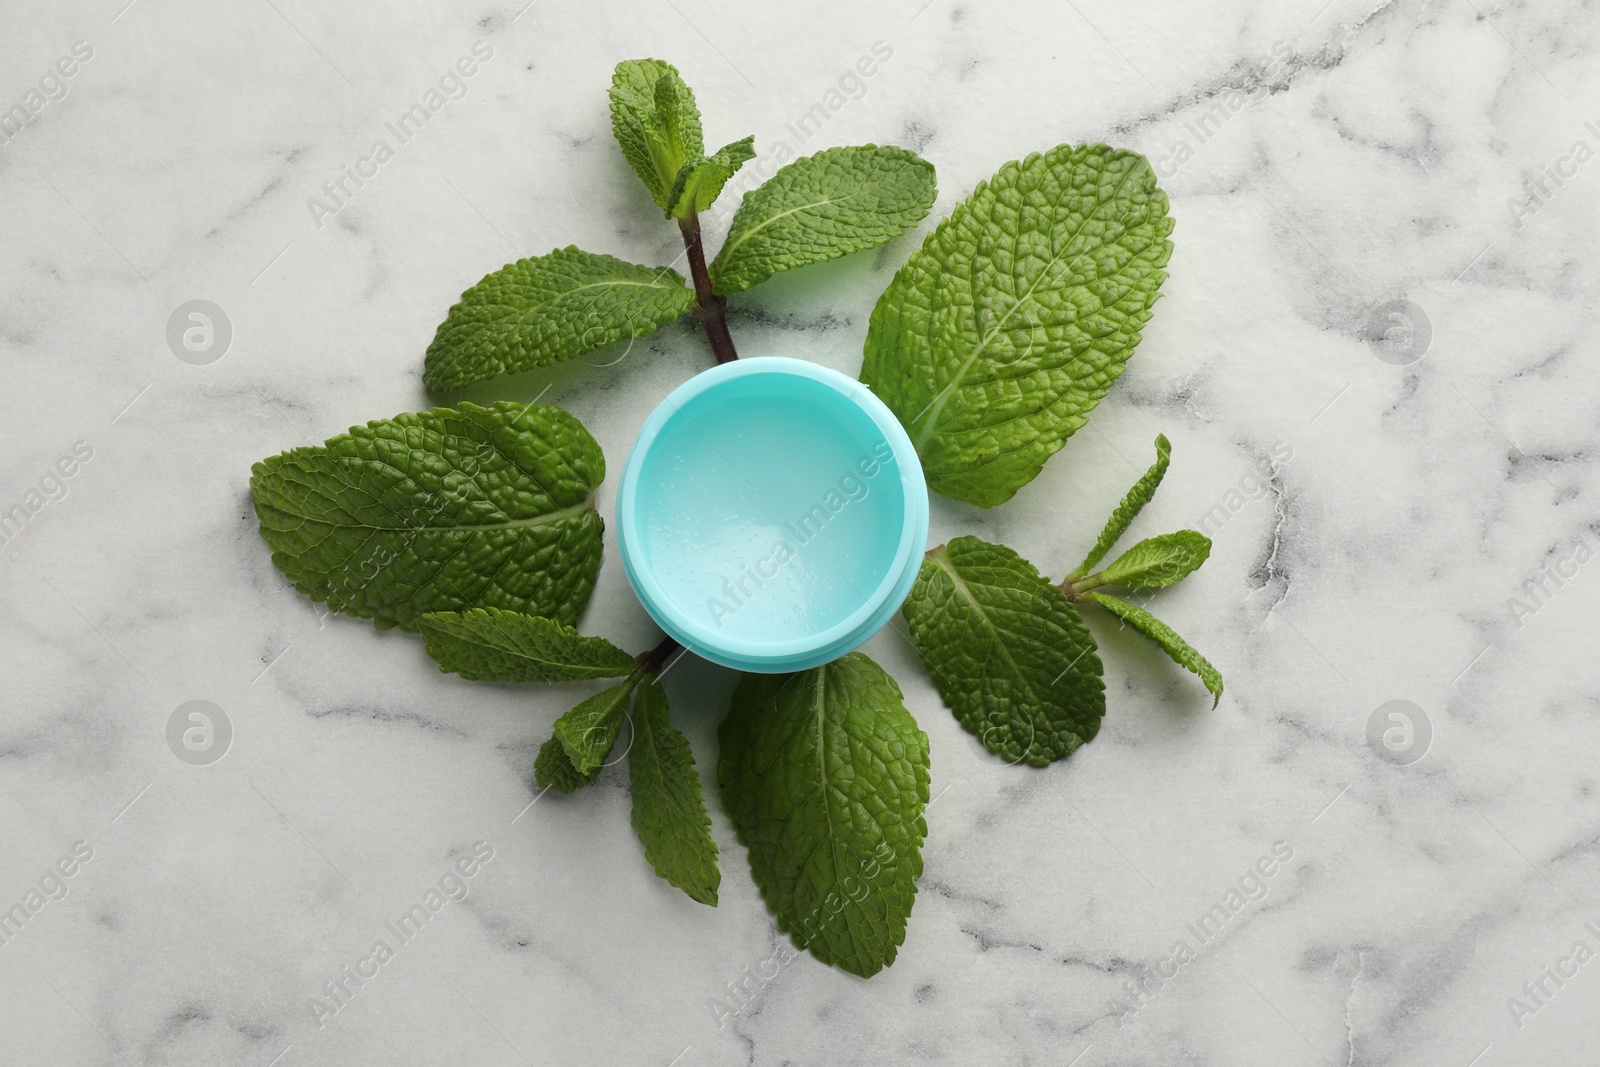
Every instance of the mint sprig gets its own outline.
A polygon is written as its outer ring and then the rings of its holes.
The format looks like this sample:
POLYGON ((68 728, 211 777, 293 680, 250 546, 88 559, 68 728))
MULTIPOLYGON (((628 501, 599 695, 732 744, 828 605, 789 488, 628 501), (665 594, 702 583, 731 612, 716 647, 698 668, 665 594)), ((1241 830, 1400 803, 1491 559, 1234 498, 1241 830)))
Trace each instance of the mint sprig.
POLYGON ((1170 444, 1162 434, 1155 441, 1157 461, 1126 494, 1083 563, 1064 579, 1060 587, 1069 599, 1096 603, 1160 645, 1177 663, 1198 675, 1213 698, 1214 708, 1223 693, 1222 675, 1196 650, 1148 611, 1106 594, 1091 592, 1104 585, 1119 586, 1131 589, 1154 589, 1174 584, 1200 566, 1210 554, 1211 540, 1197 531, 1185 530, 1140 541, 1099 573, 1087 573, 1120 538, 1154 494, 1170 462, 1170 444))
POLYGON ((1150 612, 1096 590, 1108 586, 1148 590, 1174 584, 1204 563, 1212 544, 1204 535, 1187 530, 1142 540, 1101 571, 1082 575, 1111 549, 1152 496, 1170 461, 1170 445, 1164 436, 1156 438, 1157 462, 1124 497, 1080 568, 1057 586, 1011 549, 965 536, 931 550, 902 609, 912 638, 942 698, 960 724, 1006 761, 1043 766, 1064 758, 1096 735, 1105 706, 1102 664, 1078 607, 1083 603, 1096 603, 1156 642, 1181 665, 1197 674, 1217 701, 1222 693, 1222 676, 1208 661, 1150 612))
POLYGON ((552 620, 505 611, 475 609, 458 613, 431 613, 421 618, 428 651, 443 669, 477 681, 554 683, 625 676, 622 683, 593 694, 560 716, 535 759, 535 780, 538 787, 567 795, 595 782, 606 764, 631 713, 633 736, 627 752, 634 803, 632 822, 649 862, 663 878, 699 902, 715 905, 720 881, 717 856, 693 755, 686 738, 669 721, 667 696, 655 677, 677 645, 669 639, 656 649, 634 658, 604 638, 585 636, 552 620))
POLYGON ((424 382, 434 390, 458 390, 479 381, 559 363, 595 349, 644 336, 692 311, 700 320, 719 363, 738 358, 725 316, 726 296, 749 288, 775 274, 876 247, 906 232, 926 215, 936 195, 933 166, 903 148, 872 146, 834 148, 790 162, 765 183, 747 193, 734 216, 727 239, 709 263, 699 220, 742 166, 756 156, 753 137, 740 138, 705 156, 700 114, 692 92, 671 64, 644 58, 618 64, 610 91, 613 130, 624 156, 664 215, 677 221, 684 243, 689 282, 671 265, 654 268, 571 247, 508 264, 467 289, 439 327, 424 359, 424 382))

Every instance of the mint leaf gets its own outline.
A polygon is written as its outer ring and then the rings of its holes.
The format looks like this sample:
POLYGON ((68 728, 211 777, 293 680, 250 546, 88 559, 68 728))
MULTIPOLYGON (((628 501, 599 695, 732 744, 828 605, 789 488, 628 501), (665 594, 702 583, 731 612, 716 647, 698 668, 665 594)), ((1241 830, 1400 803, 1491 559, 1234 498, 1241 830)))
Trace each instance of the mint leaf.
POLYGON ((691 749, 685 736, 670 725, 666 693, 654 679, 645 679, 640 685, 634 720, 634 739, 628 754, 632 794, 632 824, 656 873, 700 903, 717 906, 720 875, 717 864, 718 849, 710 834, 710 818, 704 803, 691 749))
POLYGON ((583 787, 592 784, 599 775, 599 767, 587 775, 580 773, 573 765, 564 746, 558 736, 553 736, 541 746, 536 758, 534 769, 536 784, 542 789, 552 789, 559 793, 570 794, 583 787))
POLYGON ((1209 555, 1212 545, 1210 539, 1196 531, 1184 530, 1140 541, 1121 555, 1100 574, 1102 584, 1119 585, 1136 589, 1154 589, 1174 584, 1202 565, 1209 555))
POLYGON ((463 613, 437 612, 423 615, 418 621, 430 655, 439 663, 441 671, 457 673, 465 679, 504 682, 559 682, 623 676, 635 669, 634 658, 604 638, 580 636, 576 630, 550 619, 497 609, 473 609, 463 613))
POLYGON ((1005 165, 947 217, 898 273, 872 312, 861 379, 897 414, 920 454, 930 489, 985 508, 1003 502, 1034 478, 1103 397, 1138 343, 1161 284, 1171 249, 1167 198, 1143 156, 1101 145, 1063 146, 1005 165))
POLYGON ((379 628, 417 629, 421 614, 491 606, 550 618, 571 625, 589 601, 600 561, 602 521, 593 506, 606 466, 599 446, 575 417, 558 408, 504 402, 485 407, 466 404, 375 421, 315 446, 297 448, 254 464, 250 485, 262 536, 272 550, 273 563, 305 594, 339 612, 373 620, 379 628))
POLYGON ((929 212, 936 194, 934 167, 913 153, 895 146, 835 147, 787 164, 763 185, 745 195, 724 242, 709 269, 715 294, 726 295, 748 288, 780 272, 830 260, 883 244, 910 229, 929 212))
POLYGON ((1197 675, 1214 698, 1213 707, 1219 702, 1223 691, 1223 679, 1215 667, 1167 625, 1143 609, 1111 596, 1094 592, 1082 593, 1082 598, 1100 605, 1161 646, 1174 661, 1197 675))
POLYGON ((782 930, 821 961, 867 978, 892 962, 904 935, 922 865, 920 847, 927 830, 922 813, 928 799, 928 741, 907 710, 896 682, 863 653, 852 653, 821 667, 790 675, 745 675, 734 693, 730 713, 721 726, 719 775, 724 803, 748 852, 752 873, 782 930))
POLYGON ((638 679, 632 678, 622 684, 603 691, 583 701, 556 720, 554 735, 562 744, 572 765, 579 774, 591 779, 603 766, 616 741, 638 679))
POLYGON ((1106 708, 1101 665, 1092 636, 1066 595, 1011 549, 970 537, 960 537, 931 551, 903 608, 912 639, 933 675, 936 687, 958 721, 991 751, 1013 763, 1024 761, 1037 767, 1065 757, 1095 736, 1106 708))
POLYGON ((668 197, 667 213, 669 217, 686 218, 691 214, 705 211, 717 197, 726 183, 745 163, 754 157, 753 135, 725 146, 712 156, 686 162, 678 173, 668 197))
POLYGON ((658 207, 667 210, 673 181, 686 160, 700 158, 704 152, 699 112, 692 93, 672 65, 652 58, 619 62, 615 68, 610 93, 613 131, 626 159, 650 192, 658 207))
POLYGON ((425 358, 424 383, 436 390, 458 389, 477 381, 557 363, 622 340, 645 336, 689 311, 695 297, 680 274, 670 269, 647 267, 569 246, 546 255, 522 259, 484 277, 452 307, 430 343, 425 358))
POLYGON ((1155 442, 1157 460, 1129 490, 1108 520, 1097 541, 1083 562, 1066 580, 1071 581, 1088 573, 1120 538, 1137 515, 1152 498, 1170 464, 1170 443, 1164 435, 1158 435, 1155 442))

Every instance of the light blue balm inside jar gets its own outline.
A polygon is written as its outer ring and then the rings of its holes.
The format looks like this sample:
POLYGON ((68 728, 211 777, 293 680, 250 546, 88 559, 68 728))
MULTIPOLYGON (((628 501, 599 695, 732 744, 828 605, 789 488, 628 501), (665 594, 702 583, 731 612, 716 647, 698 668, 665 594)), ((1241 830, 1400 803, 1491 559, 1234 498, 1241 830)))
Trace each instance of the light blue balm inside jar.
POLYGON ((928 496, 917 454, 895 416, 861 383, 814 363, 779 357, 740 359, 701 373, 673 391, 647 419, 625 463, 618 494, 616 528, 626 574, 647 612, 673 638, 707 660, 744 671, 776 673, 816 667, 860 646, 887 622, 908 594, 923 559, 928 533, 928 496))

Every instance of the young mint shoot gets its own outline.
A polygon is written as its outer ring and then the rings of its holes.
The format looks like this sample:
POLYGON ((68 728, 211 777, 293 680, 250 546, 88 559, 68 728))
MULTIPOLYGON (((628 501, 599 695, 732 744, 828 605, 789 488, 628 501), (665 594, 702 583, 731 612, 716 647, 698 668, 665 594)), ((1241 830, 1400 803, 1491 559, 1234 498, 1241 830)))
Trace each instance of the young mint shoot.
MULTIPOLYGON (((596 586, 603 522, 594 506, 606 459, 585 426, 557 406, 464 404, 370 422, 317 446, 298 447, 253 466, 251 495, 274 564, 300 591, 335 611, 420 633, 439 668, 477 682, 588 685, 539 750, 532 770, 539 789, 574 794, 626 757, 635 832, 654 871, 697 903, 717 905, 720 854, 690 743, 672 722, 660 676, 680 647, 671 637, 638 655, 575 628, 596 586)), ((1102 145, 1063 146, 1005 165, 946 217, 898 271, 870 318, 861 377, 907 428, 934 491, 986 508, 1005 502, 1035 478, 1106 394, 1138 343, 1166 275, 1173 219, 1144 157, 1102 145)), ((424 384, 441 392, 548 366, 643 335, 693 313, 718 363, 738 358, 725 313, 728 299, 780 273, 878 247, 912 230, 930 211, 937 192, 932 164, 894 146, 834 147, 791 162, 742 197, 721 245, 708 260, 700 220, 756 151, 752 137, 735 138, 708 155, 696 97, 670 63, 644 58, 617 64, 609 92, 613 135, 662 219, 678 224, 686 273, 571 247, 520 259, 486 275, 450 308, 422 359, 424 384)), ((819 960, 867 977, 893 962, 904 940, 922 866, 930 750, 896 682, 864 653, 791 675, 743 675, 718 734, 717 781, 722 802, 778 927, 819 960)), ((1005 761, 1046 767, 1094 738, 1106 709, 1102 661, 1080 610, 1091 602, 1155 641, 1220 699, 1219 672, 1148 610, 1104 590, 1148 591, 1176 583, 1206 561, 1211 541, 1192 530, 1143 539, 1097 570, 1165 476, 1171 446, 1159 436, 1156 465, 1128 492, 1081 565, 1057 584, 1011 549, 967 536, 929 550, 903 610, 912 639, 956 720, 1005 761)))
POLYGON ((1134 590, 1148 590, 1173 585, 1201 566, 1210 554, 1211 540, 1197 531, 1185 530, 1140 541, 1100 572, 1088 573, 1117 542, 1140 511, 1151 500, 1170 463, 1170 445, 1164 434, 1156 438, 1157 461, 1131 488, 1108 521, 1087 558, 1058 586, 1070 601, 1096 603, 1157 643, 1175 662, 1196 674, 1213 696, 1213 708, 1220 699, 1224 687, 1220 672, 1165 624, 1143 609, 1118 598, 1092 591, 1107 584, 1134 590))

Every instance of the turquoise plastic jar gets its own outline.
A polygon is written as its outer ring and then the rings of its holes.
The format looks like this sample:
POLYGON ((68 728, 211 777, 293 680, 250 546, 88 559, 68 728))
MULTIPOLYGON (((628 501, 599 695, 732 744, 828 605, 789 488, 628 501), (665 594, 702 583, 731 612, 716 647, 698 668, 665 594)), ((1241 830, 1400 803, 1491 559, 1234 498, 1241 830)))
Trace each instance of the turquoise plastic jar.
POLYGON ((647 612, 670 636, 707 660, 744 671, 778 673, 815 667, 855 649, 887 623, 909 592, 924 556, 928 534, 928 493, 917 455, 896 417, 861 383, 817 364, 782 357, 744 358, 703 372, 674 390, 648 417, 626 461, 619 487, 615 525, 626 575, 647 612))

